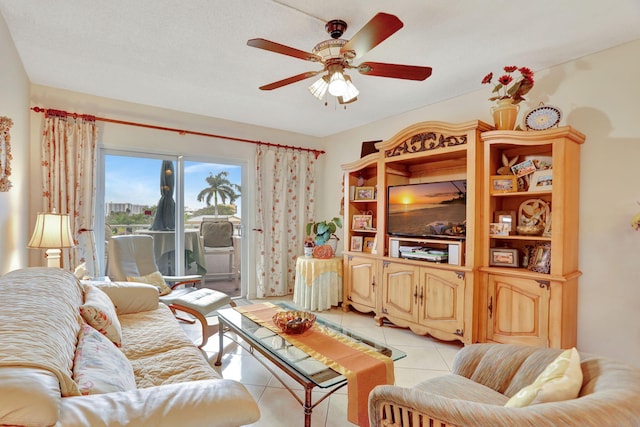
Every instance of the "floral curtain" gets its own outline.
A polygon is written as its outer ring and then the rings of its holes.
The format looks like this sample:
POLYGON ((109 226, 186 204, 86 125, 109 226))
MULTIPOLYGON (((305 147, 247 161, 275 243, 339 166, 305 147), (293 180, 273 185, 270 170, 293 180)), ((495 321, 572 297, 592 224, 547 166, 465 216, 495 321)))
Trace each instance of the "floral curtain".
POLYGON ((313 215, 315 199, 315 167, 316 155, 312 152, 276 147, 258 145, 256 150, 257 184, 256 199, 257 219, 256 227, 259 231, 256 241, 257 279, 257 297, 283 296, 293 293, 296 258, 303 253, 304 227, 313 215))
POLYGON ((89 275, 98 276, 97 250, 93 231, 96 182, 96 161, 97 130, 94 116, 70 114, 54 110, 45 110, 41 157, 44 211, 51 212, 55 209, 59 213, 70 214, 71 228, 77 247, 62 252, 62 267, 69 271, 84 262, 89 275))

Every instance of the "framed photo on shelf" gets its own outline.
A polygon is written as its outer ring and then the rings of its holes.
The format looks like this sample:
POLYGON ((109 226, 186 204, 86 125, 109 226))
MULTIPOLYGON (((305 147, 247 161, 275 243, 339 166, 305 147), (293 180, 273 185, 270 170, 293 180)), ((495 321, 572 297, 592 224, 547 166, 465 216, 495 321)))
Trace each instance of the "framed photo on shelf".
POLYGON ((553 172, 552 168, 547 170, 540 170, 533 173, 531 177, 528 192, 545 191, 552 191, 553 176, 553 172))
POLYGON ((511 267, 519 267, 519 253, 517 249, 507 248, 490 248, 490 266, 511 267))
POLYGON ((373 230, 372 223, 372 215, 353 215, 352 222, 352 230, 373 230))
POLYGON ((363 250, 363 237, 361 236, 352 236, 351 239, 350 246, 350 250, 354 252, 362 252, 363 250))
POLYGON ((540 273, 548 274, 550 273, 551 255, 551 247, 549 243, 545 243, 534 246, 530 253, 529 260, 527 267, 529 270, 540 273))
POLYGON ((511 228, 510 224, 503 222, 499 222, 501 223, 490 223, 490 235, 505 236, 509 235, 511 228))
POLYGON ((373 253, 373 252, 375 248, 375 238, 373 237, 364 237, 363 246, 362 250, 366 253, 373 253))
POLYGON ((375 187, 371 186, 365 186, 361 187, 356 187, 355 189, 354 200, 374 200, 375 198, 375 187))
POLYGON ((493 176, 490 176, 490 194, 496 194, 516 192, 518 188, 517 183, 517 177, 514 175, 497 175, 493 176))
POLYGON ((501 223, 508 224, 508 234, 514 234, 516 227, 516 211, 494 211, 494 223, 501 223))
POLYGON ((536 167, 532 159, 528 159, 524 161, 511 167, 512 171, 518 178, 531 173, 535 172, 537 168, 536 167))

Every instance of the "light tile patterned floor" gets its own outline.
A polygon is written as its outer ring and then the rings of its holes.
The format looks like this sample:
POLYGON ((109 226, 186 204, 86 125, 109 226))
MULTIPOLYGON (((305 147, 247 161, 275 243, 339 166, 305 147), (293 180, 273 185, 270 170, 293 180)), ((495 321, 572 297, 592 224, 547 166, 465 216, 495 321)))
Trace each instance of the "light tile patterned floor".
MULTIPOLYGON (((363 314, 353 311, 345 313, 341 308, 334 308, 330 310, 315 313, 334 322, 404 351, 408 356, 395 363, 395 377, 397 385, 409 387, 427 379, 449 373, 454 355, 463 346, 458 342, 445 342, 414 334, 409 330, 388 325, 378 327, 371 314, 363 314)), ((261 412, 261 419, 251 426, 258 427, 301 427, 304 419, 302 408, 299 404, 273 375, 249 354, 229 340, 225 344, 222 367, 214 367, 225 378, 237 380, 244 384, 257 401, 261 412)), ((332 427, 355 426, 346 420, 347 397, 345 387, 318 405, 312 412, 312 427, 332 427)), ((214 334, 204 348, 208 358, 213 366, 218 352, 218 336, 214 334)), ((197 325, 180 324, 194 341, 199 342, 200 336, 197 325)), ((280 377, 291 387, 298 391, 298 396, 304 400, 303 388, 283 373, 280 377)), ((321 396, 321 389, 313 389, 314 402, 321 396)), ((279 372, 277 368, 273 367, 274 371, 279 372)))

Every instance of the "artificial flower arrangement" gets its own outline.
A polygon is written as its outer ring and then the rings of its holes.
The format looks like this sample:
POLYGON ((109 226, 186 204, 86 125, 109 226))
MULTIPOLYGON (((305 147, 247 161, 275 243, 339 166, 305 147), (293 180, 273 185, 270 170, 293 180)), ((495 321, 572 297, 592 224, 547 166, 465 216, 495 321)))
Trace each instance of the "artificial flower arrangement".
MULTIPOLYGON (((507 99, 512 99, 512 104, 517 104, 524 100, 524 96, 533 88, 534 82, 533 78, 534 74, 529 68, 525 67, 509 66, 505 66, 503 70, 505 73, 497 79, 497 83, 492 92, 496 94, 488 99, 492 101, 507 99), (513 74, 517 71, 521 74, 519 78, 514 78, 513 74)), ((483 77, 482 84, 491 84, 493 77, 492 72, 483 77)))
POLYGON ((640 230, 640 213, 637 213, 631 220, 631 224, 632 228, 636 230, 640 230))

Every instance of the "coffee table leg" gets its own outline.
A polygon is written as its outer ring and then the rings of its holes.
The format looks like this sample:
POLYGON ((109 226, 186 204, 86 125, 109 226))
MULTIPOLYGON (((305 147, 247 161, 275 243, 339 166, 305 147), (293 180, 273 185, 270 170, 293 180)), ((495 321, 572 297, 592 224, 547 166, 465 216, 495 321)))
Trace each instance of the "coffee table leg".
POLYGON ((313 408, 312 403, 312 388, 306 387, 305 388, 305 394, 304 415, 305 413, 304 426, 307 427, 311 427, 311 417, 313 408))
POLYGON ((218 336, 219 334, 219 350, 215 364, 215 366, 220 366, 223 353, 224 330, 225 330, 224 324, 221 318, 219 316, 218 320, 219 324, 218 336))

